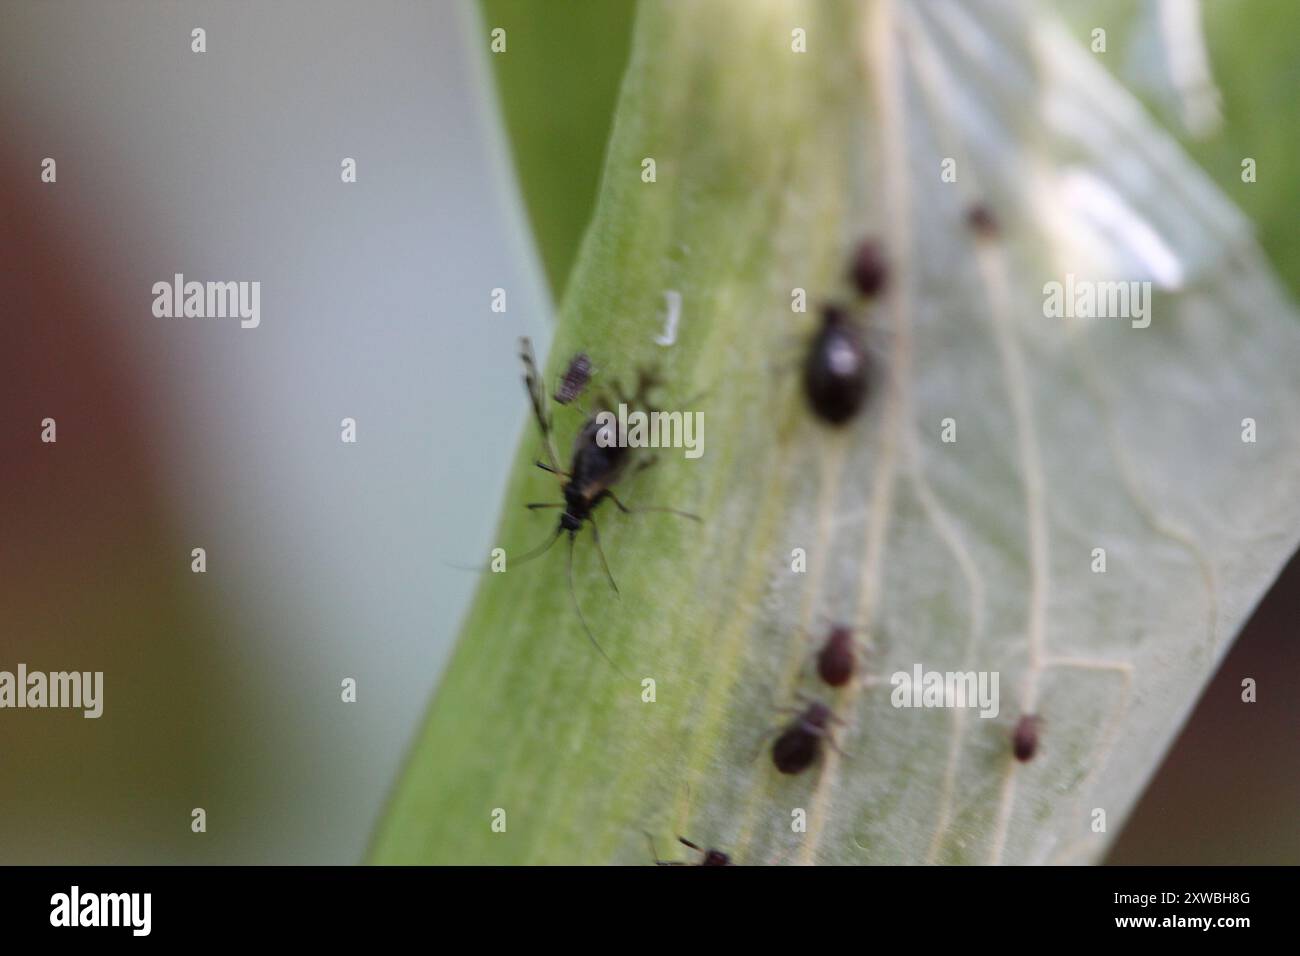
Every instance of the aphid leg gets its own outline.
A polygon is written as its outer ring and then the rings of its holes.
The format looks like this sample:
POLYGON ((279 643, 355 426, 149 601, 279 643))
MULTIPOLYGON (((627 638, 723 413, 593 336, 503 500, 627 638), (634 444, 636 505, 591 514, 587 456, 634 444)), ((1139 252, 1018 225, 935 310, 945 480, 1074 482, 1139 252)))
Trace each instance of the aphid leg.
POLYGON ((659 410, 649 403, 648 398, 650 392, 662 384, 662 380, 657 371, 653 369, 638 369, 635 390, 629 393, 619 379, 613 379, 610 384, 615 401, 626 405, 630 408, 638 408, 651 412, 659 410))
POLYGON ((606 490, 604 494, 613 501, 620 511, 626 514, 634 514, 656 512, 670 513, 702 523, 702 518, 697 515, 668 507, 656 506, 629 508, 610 490, 606 490))
MULTIPOLYGON (((691 866, 696 865, 685 861, 672 861, 659 858, 652 836, 646 831, 646 835, 656 866, 691 866)), ((682 836, 677 836, 678 842, 701 855, 701 857, 708 857, 710 852, 682 836)))
POLYGON ((567 506, 565 502, 559 502, 557 503, 530 503, 525 506, 530 510, 534 510, 556 508, 567 506))
POLYGON ((593 537, 594 542, 606 574, 615 593, 620 594, 619 589, 610 569, 605 555, 601 543, 597 524, 593 515, 589 515, 587 520, 589 521, 592 527, 593 537))
POLYGON ((763 732, 760 738, 751 758, 751 762, 758 759, 763 753, 769 742, 774 737, 785 729, 782 725, 774 727, 770 727, 763 732))
POLYGON ((821 734, 829 746, 841 757, 847 757, 845 751, 841 749, 834 737, 829 730, 822 730, 821 734))
POLYGON ((524 336, 520 341, 520 356, 525 368, 525 383, 534 415, 542 435, 545 452, 553 470, 559 473, 558 456, 555 450, 551 424, 547 403, 548 397, 542 385, 542 379, 537 366, 530 339, 524 336))
MULTIPOLYGON (((811 733, 824 739, 825 742, 841 756, 846 756, 845 752, 839 746, 830 730, 824 727, 814 727, 809 725, 805 725, 804 729, 811 733)), ((843 721, 839 720, 832 715, 831 719, 843 724, 843 721)))
POLYGON ((649 408, 648 400, 650 391, 663 384, 663 379, 656 367, 638 369, 637 389, 633 399, 649 408))
POLYGON ((565 477, 570 477, 569 473, 539 460, 534 463, 539 468, 550 473, 565 477))
MULTIPOLYGON (((751 760, 758 759, 762 754, 772 739, 788 729, 790 724, 786 723, 768 727, 762 734, 759 739, 758 745, 751 760)), ((802 708, 786 707, 777 707, 773 705, 774 711, 781 714, 796 715, 803 713, 802 708)))
POLYGON ((681 861, 672 861, 660 858, 652 836, 647 830, 645 833, 651 852, 654 865, 659 866, 683 866, 688 864, 681 861))
POLYGON ((573 606, 586 636, 590 642, 607 662, 618 671, 621 676, 630 680, 629 676, 608 656, 594 636, 584 616, 576 596, 573 577, 573 562, 574 538, 571 533, 569 540, 570 544, 567 558, 566 569, 567 581, 573 606))
POLYGON ((630 480, 641 473, 647 470, 658 462, 658 455, 648 455, 639 459, 627 479, 630 480))

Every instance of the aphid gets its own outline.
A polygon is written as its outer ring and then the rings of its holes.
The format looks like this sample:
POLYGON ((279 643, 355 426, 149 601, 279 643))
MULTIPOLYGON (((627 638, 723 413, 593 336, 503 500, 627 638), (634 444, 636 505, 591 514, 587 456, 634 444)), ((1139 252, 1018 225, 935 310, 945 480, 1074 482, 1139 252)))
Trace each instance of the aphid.
POLYGON ((711 848, 706 849, 697 845, 684 837, 678 836, 678 841, 683 845, 701 854, 699 861, 693 864, 683 861, 672 861, 659 858, 653 842, 649 837, 652 855, 656 866, 733 866, 729 855, 722 851, 711 848))
POLYGON ((822 309, 822 324, 810 343, 803 370, 804 390, 815 413, 826 422, 837 425, 845 423, 857 413, 866 398, 868 381, 869 361, 861 330, 845 311, 838 306, 828 305, 822 309))
POLYGON ((889 270, 883 247, 876 240, 868 238, 859 243, 854 253, 850 267, 850 276, 859 293, 868 297, 878 295, 885 287, 888 280, 889 270))
POLYGON ((993 238, 997 236, 1000 230, 996 217, 987 206, 977 203, 968 210, 966 218, 968 226, 981 238, 993 238))
POLYGON ((560 379, 553 395, 555 401, 562 405, 566 405, 576 400, 584 390, 590 380, 592 369, 590 358, 583 352, 579 352, 571 358, 567 367, 560 379))
POLYGON ((823 741, 835 746, 829 727, 830 721, 836 719, 828 706, 818 701, 811 701, 782 731, 773 744, 772 755, 774 765, 782 774, 799 774, 807 768, 821 755, 823 741))
MULTIPOLYGON (((563 533, 568 532, 567 583, 575 610, 587 637, 606 660, 613 663, 593 635, 577 600, 573 582, 573 553, 575 536, 584 523, 590 523, 594 542, 608 580, 616 594, 619 590, 602 548, 594 510, 607 497, 624 513, 665 512, 698 521, 698 516, 667 507, 628 508, 611 489, 624 476, 633 452, 622 440, 610 441, 607 429, 611 427, 599 421, 599 411, 587 420, 575 439, 568 472, 561 469, 555 452, 550 417, 530 341, 525 337, 521 342, 521 355, 525 368, 525 381, 536 420, 542 433, 547 462, 537 461, 537 466, 560 477, 563 501, 554 503, 529 503, 529 510, 563 508, 555 533, 543 544, 515 561, 516 566, 539 556, 547 551, 563 533), (605 439, 597 441, 603 429, 607 431, 605 439)), ((647 379, 643 376, 636 398, 644 397, 647 379)), ((616 432, 619 426, 616 421, 612 425, 616 432)))
POLYGON ((852 629, 842 625, 834 625, 817 656, 817 671, 822 680, 830 686, 837 687, 845 685, 852 679, 856 666, 856 649, 852 629))
POLYGON ((1027 762, 1034 756, 1037 750, 1039 741, 1039 727, 1042 719, 1035 715, 1026 714, 1021 717, 1015 726, 1012 736, 1012 748, 1015 758, 1022 762, 1027 762))

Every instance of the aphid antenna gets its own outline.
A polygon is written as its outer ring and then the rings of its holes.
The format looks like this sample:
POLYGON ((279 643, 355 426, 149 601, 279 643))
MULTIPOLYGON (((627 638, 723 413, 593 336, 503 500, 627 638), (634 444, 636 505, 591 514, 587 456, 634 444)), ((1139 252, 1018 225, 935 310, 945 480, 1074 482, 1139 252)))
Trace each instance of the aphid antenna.
MULTIPOLYGON (((752 759, 757 759, 764 751, 768 742, 775 736, 783 732, 788 724, 776 724, 768 727, 761 735, 752 759)), ((802 707, 783 705, 777 705, 769 692, 769 706, 775 713, 790 716, 797 716, 802 714, 806 708, 802 707)), ((811 702, 811 698, 799 691, 794 695, 801 700, 811 702)))
POLYGON ((875 646, 870 639, 869 632, 851 625, 846 625, 853 633, 853 644, 856 650, 864 657, 870 656, 876 654, 875 646))
MULTIPOLYGON (((615 594, 621 597, 621 593, 615 579, 614 578, 601 543, 597 522, 596 522, 593 514, 587 516, 587 521, 591 524, 593 536, 593 540, 602 564, 602 566, 615 594)), ((572 549, 572 538, 573 536, 571 532, 571 551, 572 549)))
MULTIPOLYGON (((628 674, 622 670, 604 650, 595 637, 587 622, 577 598, 573 575, 574 536, 571 532, 569 539, 569 546, 566 563, 566 574, 568 587, 572 603, 583 630, 592 645, 601 655, 624 679, 631 680, 628 674)), ((560 534, 557 530, 556 538, 560 534)))
POLYGON ((845 623, 843 618, 833 617, 822 610, 815 614, 811 630, 801 623, 797 625, 796 632, 802 639, 822 643, 829 635, 830 631, 839 626, 843 626, 856 633, 856 629, 845 623))
POLYGON ((606 495, 612 500, 621 512, 626 514, 667 513, 672 514, 698 522, 703 524, 703 519, 698 515, 669 507, 661 506, 649 506, 633 508, 626 505, 611 491, 606 491, 606 495))
MULTIPOLYGON (((823 700, 811 696, 801 691, 796 691, 795 696, 799 701, 806 705, 819 704, 826 704, 823 700)), ((846 721, 838 716, 828 705, 826 705, 830 721, 841 726, 847 726, 846 721)), ((786 708, 782 710, 787 713, 803 713, 806 708, 786 708)))
MULTIPOLYGON (((522 556, 514 560, 515 566, 526 563, 546 553, 553 545, 560 536, 562 532, 561 528, 557 527, 556 531, 542 544, 527 552, 522 556)), ((509 560, 508 554, 506 559, 509 560)))
MULTIPOLYGON (((557 528, 556 532, 542 544, 526 553, 521 558, 511 559, 507 556, 507 560, 515 565, 524 564, 544 554, 555 542, 562 530, 557 528)), ((469 566, 443 561, 445 565, 459 570, 470 571, 478 573, 485 573, 491 570, 491 563, 477 566, 469 566)), ((530 505, 529 507, 560 507, 564 505, 530 505)))

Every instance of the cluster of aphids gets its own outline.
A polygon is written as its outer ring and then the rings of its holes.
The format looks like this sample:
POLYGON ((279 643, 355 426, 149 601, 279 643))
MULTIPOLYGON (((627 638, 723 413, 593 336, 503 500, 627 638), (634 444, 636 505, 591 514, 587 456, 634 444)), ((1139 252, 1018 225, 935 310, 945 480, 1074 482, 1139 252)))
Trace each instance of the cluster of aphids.
MULTIPOLYGON (((858 414, 868 395, 871 369, 864 331, 847 306, 831 303, 822 306, 821 324, 809 344, 803 367, 803 388, 813 413, 830 425, 844 425, 858 414)), ((800 774, 820 757, 824 745, 836 746, 829 725, 838 720, 829 706, 820 700, 810 700, 782 730, 772 745, 772 761, 782 774, 800 774)), ((848 684, 857 669, 856 641, 849 627, 833 626, 817 656, 818 675, 829 687, 838 688, 848 684)), ((880 295, 888 285, 889 270, 883 247, 875 239, 864 239, 853 253, 848 274, 860 298, 870 300, 880 295)))
MULTIPOLYGON (((820 326, 811 339, 803 364, 803 385, 810 407, 819 418, 831 425, 843 425, 856 416, 868 397, 871 373, 870 360, 863 329, 849 307, 842 304, 828 303, 822 306, 820 326)), ((866 239, 859 244, 850 263, 849 276, 858 295, 867 301, 879 296, 887 286, 889 271, 883 247, 874 239, 866 239)))
MULTIPOLYGON (((812 765, 820 756, 824 745, 836 746, 829 725, 838 721, 828 705, 818 700, 805 698, 805 705, 780 731, 773 744, 771 752, 774 765, 781 774, 798 774, 812 765)), ((833 689, 848 685, 858 671, 858 648, 852 630, 844 625, 834 625, 815 656, 819 678, 833 689)), ((729 855, 720 849, 702 847, 679 835, 679 842, 700 854, 696 862, 672 861, 659 858, 651 839, 651 853, 656 866, 727 866, 734 865, 729 855)))
MULTIPOLYGON (((822 305, 819 327, 810 341, 803 365, 804 392, 815 415, 830 425, 842 425, 853 419, 865 404, 871 385, 871 365, 863 328, 848 305, 832 302, 822 305)), ((876 299, 889 287, 890 269, 884 247, 875 239, 869 237, 860 241, 853 253, 848 268, 848 277, 857 297, 866 303, 876 299)), ((977 204, 966 213, 967 226, 981 239, 995 239, 1000 231, 997 221, 988 206, 977 204)))
MULTIPOLYGON (((830 707, 819 699, 806 699, 805 705, 781 731, 773 744, 771 753, 774 766, 783 774, 799 774, 812 765, 820 756, 824 745, 836 746, 829 725, 838 721, 830 707)), ((852 630, 845 625, 833 625, 815 657, 818 676, 829 687, 837 689, 847 685, 858 671, 858 646, 852 630)))
MULTIPOLYGON (((857 416, 869 393, 871 367, 863 330, 847 307, 830 302, 822 307, 821 324, 809 344, 803 367, 803 387, 813 413, 830 425, 842 425, 857 416)), ((820 754, 823 742, 835 745, 828 726, 835 718, 827 704, 813 700, 794 718, 775 741, 772 752, 773 762, 782 773, 797 774, 812 764, 820 754)), ((887 288, 890 272, 883 247, 874 239, 866 238, 855 248, 848 270, 853 287, 862 299, 871 301, 887 288)), ((818 674, 832 688, 849 683, 856 668, 855 640, 847 627, 833 626, 818 656, 818 674)), ((1037 750, 1039 718, 1027 714, 1017 723, 1012 735, 1013 755, 1022 762, 1030 760, 1037 750)), ((998 232, 996 219, 988 208, 979 204, 968 211, 967 224, 982 239, 994 238, 998 232)))

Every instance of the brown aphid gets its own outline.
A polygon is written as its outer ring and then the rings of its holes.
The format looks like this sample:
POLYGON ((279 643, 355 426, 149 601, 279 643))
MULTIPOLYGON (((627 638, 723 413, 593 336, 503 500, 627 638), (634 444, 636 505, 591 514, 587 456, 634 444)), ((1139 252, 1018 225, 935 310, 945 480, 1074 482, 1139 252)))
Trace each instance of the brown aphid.
POLYGON ((703 848, 684 837, 678 836, 678 841, 683 845, 701 854, 699 861, 693 864, 683 861, 674 861, 659 859, 654 847, 653 841, 651 841, 652 853, 655 857, 655 865, 660 866, 734 866, 728 854, 722 851, 711 848, 703 848))
POLYGON ((860 294, 868 297, 877 295, 886 287, 889 271, 884 249, 878 241, 869 238, 860 242, 855 251, 850 266, 850 277, 860 294))
POLYGON ((851 680, 856 669, 856 648, 852 630, 846 626, 834 625, 817 656, 817 666, 818 674, 824 682, 833 687, 841 687, 851 680))
POLYGON ((571 358, 565 371, 561 376, 553 396, 555 401, 562 405, 566 405, 574 401, 582 394, 591 378, 592 368, 590 359, 584 352, 579 352, 571 358))
POLYGON ((1039 741, 1039 727, 1042 719, 1035 715, 1026 714, 1019 719, 1012 733, 1012 748, 1015 758, 1022 762, 1027 762, 1034 756, 1037 750, 1039 741))
POLYGON ((821 702, 813 701, 788 724, 773 744, 772 753, 773 763, 781 773, 791 775, 800 773, 809 767, 821 755, 823 743, 828 741, 834 746, 828 725, 834 716, 829 707, 821 702))
POLYGON ((803 380, 805 393, 817 417, 833 425, 843 424, 853 418, 865 401, 868 385, 869 361, 861 330, 848 313, 838 306, 828 305, 822 309, 822 325, 811 341, 804 363, 803 380))
POLYGON ((968 211, 966 217, 967 224, 979 237, 989 239, 999 235, 1000 229, 997 219, 988 207, 980 203, 975 203, 968 211))

